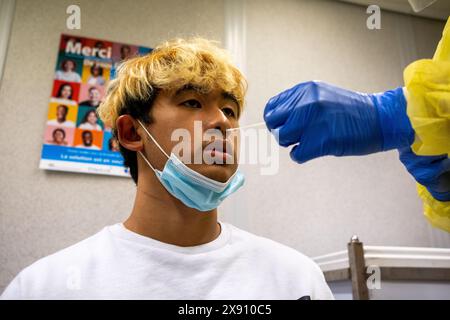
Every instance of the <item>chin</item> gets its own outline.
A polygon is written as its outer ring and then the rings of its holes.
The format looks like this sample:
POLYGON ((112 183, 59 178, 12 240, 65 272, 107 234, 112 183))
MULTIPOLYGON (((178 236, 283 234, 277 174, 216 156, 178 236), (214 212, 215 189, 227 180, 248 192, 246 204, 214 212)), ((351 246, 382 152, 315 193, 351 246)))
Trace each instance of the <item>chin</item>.
POLYGON ((195 170, 199 173, 209 178, 220 182, 224 182, 228 181, 230 177, 234 174, 237 169, 236 165, 213 164, 211 165, 199 165, 198 167, 192 168, 195 170))

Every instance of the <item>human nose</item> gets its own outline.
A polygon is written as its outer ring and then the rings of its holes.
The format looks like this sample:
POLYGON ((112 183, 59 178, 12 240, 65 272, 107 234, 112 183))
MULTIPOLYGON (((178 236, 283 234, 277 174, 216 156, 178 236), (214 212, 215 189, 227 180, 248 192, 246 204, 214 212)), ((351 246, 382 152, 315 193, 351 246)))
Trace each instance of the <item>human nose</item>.
POLYGON ((203 129, 204 131, 211 130, 219 130, 225 137, 226 133, 226 130, 231 128, 232 127, 228 117, 222 112, 221 108, 217 107, 218 108, 212 108, 214 109, 209 112, 208 113, 206 118, 204 121, 204 125, 203 129))

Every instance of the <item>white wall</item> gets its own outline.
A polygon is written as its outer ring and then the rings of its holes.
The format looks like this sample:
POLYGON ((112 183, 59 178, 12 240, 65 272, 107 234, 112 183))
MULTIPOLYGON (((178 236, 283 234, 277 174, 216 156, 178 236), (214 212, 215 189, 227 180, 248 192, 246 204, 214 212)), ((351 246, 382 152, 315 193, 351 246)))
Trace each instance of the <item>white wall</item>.
MULTIPOLYGON (((422 214, 422 206, 415 190, 415 184, 398 159, 398 153, 394 151, 363 157, 349 157, 345 158, 327 157, 299 165, 290 160, 288 148, 280 152, 280 173, 271 177, 258 176, 258 168, 250 168, 245 191, 240 193, 238 208, 243 207, 249 230, 286 244, 313 256, 344 249, 351 236, 356 233, 365 244, 375 245, 418 246, 450 246, 450 234, 431 229, 422 214)), ((443 22, 418 18, 387 12, 381 14, 381 30, 367 30, 365 8, 337 2, 313 1, 291 1, 249 0, 246 5, 247 31, 247 71, 250 85, 246 115, 243 123, 260 122, 265 103, 271 96, 302 81, 319 79, 347 88, 364 92, 375 92, 402 86, 402 69, 409 63, 419 58, 431 58, 443 28, 443 22)))
MULTIPOLYGON (((70 32, 65 29, 66 7, 74 1, 42 1, 18 0, 0 94, 1 157, 0 162, 0 292, 17 272, 34 261, 91 235, 104 226, 124 219, 130 211, 134 197, 134 185, 129 179, 43 171, 38 169, 42 138, 60 34, 70 32)), ((220 217, 243 228, 291 246, 312 256, 344 248, 351 234, 357 233, 364 242, 373 245, 450 246, 450 236, 431 229, 422 216, 421 204, 416 195, 414 183, 398 161, 396 153, 392 152, 360 158, 322 158, 301 166, 290 162, 287 150, 282 150, 280 172, 277 176, 261 177, 257 166, 246 166, 247 180, 245 189, 224 204, 220 217)), ((365 28, 366 15, 363 8, 345 4, 316 1, 284 1, 248 0, 245 6, 247 28, 246 67, 250 88, 244 124, 260 120, 265 102, 269 97, 300 81, 320 79, 356 90, 369 91, 385 90, 402 84, 401 71, 407 63, 419 57, 431 57, 444 23, 388 13, 382 13, 382 31, 370 31, 365 28)), ((82 29, 74 34, 142 45, 153 46, 166 38, 196 34, 219 40, 224 40, 224 1, 178 1, 174 0, 154 1, 83 1, 77 1, 82 11, 82 29)))

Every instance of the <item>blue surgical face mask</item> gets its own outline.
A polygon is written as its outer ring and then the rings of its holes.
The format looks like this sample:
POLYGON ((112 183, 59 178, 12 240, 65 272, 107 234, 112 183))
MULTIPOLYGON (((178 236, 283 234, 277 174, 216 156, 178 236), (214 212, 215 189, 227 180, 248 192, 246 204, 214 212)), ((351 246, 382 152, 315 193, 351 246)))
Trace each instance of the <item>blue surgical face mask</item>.
POLYGON ((137 151, 153 171, 158 179, 168 192, 181 201, 187 206, 202 211, 208 211, 218 207, 223 200, 236 191, 244 184, 244 175, 238 170, 224 183, 209 178, 193 170, 187 166, 173 153, 169 156, 161 147, 142 123, 138 120, 139 123, 154 143, 168 159, 162 171, 155 169, 141 151, 137 151))

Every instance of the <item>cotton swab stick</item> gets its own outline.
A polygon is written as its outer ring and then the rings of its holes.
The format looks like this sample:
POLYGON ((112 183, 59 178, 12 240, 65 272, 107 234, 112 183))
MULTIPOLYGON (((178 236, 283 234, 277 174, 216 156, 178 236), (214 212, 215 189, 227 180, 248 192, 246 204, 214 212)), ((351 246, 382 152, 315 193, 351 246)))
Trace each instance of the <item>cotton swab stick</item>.
POLYGON ((265 125, 265 122, 260 122, 252 124, 239 127, 227 129, 226 131, 233 131, 238 130, 245 129, 253 127, 257 127, 260 126, 265 125))

